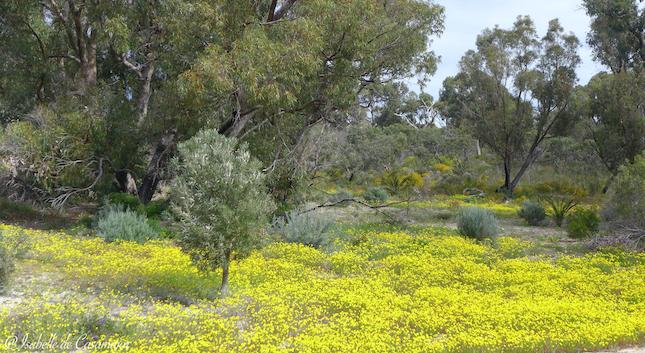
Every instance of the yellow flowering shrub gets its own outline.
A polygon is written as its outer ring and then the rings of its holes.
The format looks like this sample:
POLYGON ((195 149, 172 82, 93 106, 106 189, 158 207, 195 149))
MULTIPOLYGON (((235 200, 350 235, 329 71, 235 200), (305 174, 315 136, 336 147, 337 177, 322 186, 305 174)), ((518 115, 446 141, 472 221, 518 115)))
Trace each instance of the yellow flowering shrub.
MULTIPOLYGON (((65 283, 55 283, 47 292, 26 294, 26 298, 13 307, 0 309, 0 352, 14 352, 4 337, 28 334, 32 337, 69 334, 84 337, 83 344, 115 343, 109 348, 102 346, 88 351, 163 352, 495 352, 578 351, 645 343, 645 255, 614 250, 577 256, 537 256, 533 243, 507 237, 499 238, 495 247, 459 237, 448 230, 429 228, 413 234, 399 231, 386 232, 366 229, 353 232, 330 253, 297 244, 275 243, 232 265, 230 296, 222 299, 211 299, 219 277, 216 273, 202 275, 191 265, 189 258, 170 242, 128 243, 106 243, 98 239, 73 237, 62 233, 25 230, 32 246, 28 257, 65 273, 65 283), (117 345, 127 341, 127 347, 117 345)), ((17 227, 0 226, 8 238, 22 231, 17 227)))

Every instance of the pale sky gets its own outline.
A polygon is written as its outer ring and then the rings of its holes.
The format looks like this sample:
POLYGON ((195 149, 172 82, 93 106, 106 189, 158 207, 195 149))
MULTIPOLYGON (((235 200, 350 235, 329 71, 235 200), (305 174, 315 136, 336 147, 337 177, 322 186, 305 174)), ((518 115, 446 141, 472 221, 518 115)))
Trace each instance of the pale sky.
MULTIPOLYGON (((446 21, 443 35, 432 43, 431 48, 441 59, 436 73, 427 85, 425 91, 433 96, 436 101, 444 78, 457 74, 459 61, 467 50, 475 48, 476 37, 485 28, 492 28, 497 24, 504 28, 510 28, 518 15, 529 15, 535 23, 539 38, 544 36, 549 20, 557 17, 566 32, 572 32, 580 39, 582 46, 579 51, 582 62, 578 68, 577 72, 580 84, 586 84, 595 73, 605 70, 602 66, 592 60, 592 54, 586 43, 586 35, 589 29, 589 19, 581 5, 582 0, 434 0, 445 8, 446 21)), ((415 86, 410 88, 418 90, 415 86)))

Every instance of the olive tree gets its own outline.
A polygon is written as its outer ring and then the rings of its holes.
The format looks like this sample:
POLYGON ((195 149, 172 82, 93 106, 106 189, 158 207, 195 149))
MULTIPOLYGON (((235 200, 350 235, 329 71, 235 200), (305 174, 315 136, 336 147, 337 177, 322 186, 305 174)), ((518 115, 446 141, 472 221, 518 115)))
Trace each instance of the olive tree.
POLYGON ((178 145, 178 155, 171 162, 171 168, 176 174, 172 187, 172 201, 173 209, 179 217, 180 244, 201 269, 208 270, 222 269, 221 293, 226 293, 229 275, 230 264, 233 259, 242 257, 258 244, 258 234, 274 207, 265 185, 265 177, 261 170, 261 163, 251 156, 245 144, 237 145, 237 139, 224 137, 215 130, 203 130, 190 139, 178 145))

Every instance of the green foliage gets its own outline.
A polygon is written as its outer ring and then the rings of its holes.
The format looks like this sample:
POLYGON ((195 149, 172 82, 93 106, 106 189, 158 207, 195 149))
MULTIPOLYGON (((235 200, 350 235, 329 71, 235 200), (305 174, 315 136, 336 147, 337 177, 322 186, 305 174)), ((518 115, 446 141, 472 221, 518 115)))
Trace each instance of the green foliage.
POLYGON ((587 124, 590 138, 596 153, 600 158, 607 169, 613 174, 617 174, 619 167, 626 162, 633 163, 635 157, 645 149, 645 116, 643 112, 643 102, 645 102, 645 75, 631 72, 623 72, 616 74, 600 73, 591 79, 586 88, 589 99, 587 115, 587 124))
POLYGON ((549 207, 550 215, 553 220, 558 227, 561 227, 567 215, 578 203, 576 198, 569 197, 565 196, 553 196, 549 195, 542 198, 549 207))
POLYGON ((387 191, 393 195, 399 195, 408 196, 413 190, 417 190, 425 184, 423 178, 418 172, 407 172, 403 170, 394 170, 390 171, 386 171, 380 179, 381 184, 387 189, 387 191))
POLYGON ((134 211, 146 216, 148 218, 159 218, 167 208, 168 204, 166 201, 158 200, 153 200, 146 204, 141 204, 137 196, 129 193, 110 193, 107 198, 108 202, 115 205, 120 205, 129 210, 134 211))
POLYGON ((11 273, 14 269, 14 261, 13 256, 5 243, 2 233, 0 233, 0 292, 4 291, 7 285, 8 280, 11 273))
POLYGON ((32 206, 27 203, 22 202, 18 202, 3 198, 0 198, 0 219, 8 219, 28 217, 34 217, 38 215, 38 211, 35 210, 32 206))
POLYGON ((127 241, 131 241, 141 243, 158 237, 158 232, 149 225, 146 218, 139 213, 123 207, 122 205, 117 205, 107 204, 99 213, 96 228, 97 235, 109 242, 120 240, 127 241))
POLYGON ((498 232, 498 225, 495 216, 488 210, 477 207, 462 207, 457 216, 457 224, 459 233, 462 235, 479 240, 490 239, 496 239, 498 232))
POLYGON ((137 196, 129 193, 110 193, 107 197, 108 203, 116 205, 121 205, 125 208, 132 211, 136 211, 140 206, 140 202, 137 196))
POLYGON ((521 208, 518 212, 519 217, 525 219, 529 225, 534 226, 538 226, 543 222, 546 217, 546 213, 544 208, 538 203, 529 201, 527 201, 522 204, 521 208))
POLYGON ((303 213, 302 210, 294 210, 279 218, 274 223, 273 230, 279 234, 285 242, 298 243, 317 248, 321 248, 331 244, 330 229, 333 224, 333 219, 319 212, 312 211, 303 213))
POLYGON ((577 208, 568 215, 566 228, 568 236, 575 239, 580 239, 589 237, 598 231, 600 220, 596 210, 588 208, 577 208))
POLYGON ((171 198, 174 212, 179 218, 179 243, 197 265, 206 270, 222 268, 222 292, 226 291, 230 261, 234 258, 242 258, 258 245, 260 232, 275 207, 265 185, 265 176, 261 171, 261 163, 250 155, 245 144, 237 145, 237 140, 225 137, 213 129, 200 131, 191 139, 178 145, 178 157, 172 160, 171 167, 176 176, 171 188, 171 198))
POLYGON ((635 158, 634 163, 622 166, 619 173, 610 188, 608 194, 601 211, 603 229, 611 234, 618 235, 624 234, 634 238, 643 238, 645 235, 645 151, 635 158))
POLYGON ((384 202, 388 200, 390 196, 387 192, 387 191, 380 187, 374 186, 369 186, 365 191, 362 196, 366 201, 371 202, 380 202, 380 203, 384 202))
POLYGON ((161 200, 153 200, 146 204, 139 207, 140 208, 142 207, 145 214, 148 218, 160 218, 168 208, 168 202, 161 200))
POLYGON ((466 126, 482 143, 491 148, 504 166, 504 185, 500 189, 512 193, 525 171, 536 159, 540 145, 546 137, 564 133, 576 122, 571 110, 576 78, 575 69, 580 61, 577 51, 580 43, 575 36, 564 32, 557 19, 549 21, 546 36, 539 38, 531 18, 519 16, 511 29, 494 28, 484 30, 477 40, 477 50, 469 50, 460 61, 460 73, 444 80, 439 107, 450 126, 466 126), (515 173, 511 168, 519 162, 521 166, 515 173))
POLYGON ((645 30, 645 10, 642 6, 642 1, 632 0, 614 0, 610 1, 600 0, 583 0, 583 5, 587 14, 591 19, 591 30, 588 36, 588 42, 593 51, 596 60, 608 67, 614 72, 624 71, 632 68, 641 71, 645 55, 643 45, 643 34, 645 30))

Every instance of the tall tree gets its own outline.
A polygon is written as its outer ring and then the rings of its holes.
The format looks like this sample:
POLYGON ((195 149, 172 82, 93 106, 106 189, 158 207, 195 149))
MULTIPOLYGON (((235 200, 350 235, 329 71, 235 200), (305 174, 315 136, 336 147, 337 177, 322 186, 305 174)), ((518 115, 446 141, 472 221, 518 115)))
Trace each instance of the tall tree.
POLYGON ((645 75, 642 70, 645 60, 645 51, 643 47, 645 28, 645 8, 639 5, 637 0, 624 0, 610 1, 586 0, 582 3, 591 19, 591 29, 587 39, 594 52, 596 60, 606 66, 612 73, 601 72, 592 79, 585 88, 588 95, 586 115, 586 124, 590 138, 597 154, 611 175, 605 187, 605 192, 618 172, 620 166, 626 162, 634 162, 635 157, 645 149, 645 75))
POLYGON ((644 47, 645 33, 645 7, 639 4, 643 0, 583 0, 583 4, 589 17, 591 17, 591 30, 587 36, 587 40, 593 51, 597 61, 607 66, 615 73, 633 69, 640 71, 645 61, 645 51, 644 47))
MULTIPOLYGON (((204 127, 216 128, 221 134, 247 141, 253 153, 264 162, 272 180, 282 180, 284 175, 291 176, 300 161, 307 130, 320 122, 345 123, 357 107, 367 89, 418 74, 431 74, 437 58, 428 48, 429 38, 443 29, 443 9, 425 0, 349 0, 263 0, 119 1, 58 0, 28 1, 9 0, 2 3, 1 36, 30 38, 29 46, 20 53, 16 45, 1 55, 25 66, 32 64, 24 59, 24 52, 39 52, 42 42, 42 69, 32 74, 46 73, 45 92, 52 92, 38 102, 38 76, 29 80, 21 101, 49 107, 15 112, 22 122, 14 127, 3 145, 5 154, 38 163, 19 163, 14 166, 47 193, 90 193, 107 180, 115 178, 120 189, 138 193, 140 200, 146 202, 152 198, 161 180, 168 176, 165 170, 178 142, 188 138, 204 127), (71 126, 88 113, 105 139, 90 139, 71 126), (49 173, 47 187, 38 183, 42 171, 77 168, 85 167, 73 173, 49 173), (58 128, 44 134, 37 124, 43 121, 58 128), (61 161, 54 169, 38 164, 42 160, 61 161), (65 141, 65 149, 51 148, 51 139, 65 141), (70 174, 86 174, 86 178, 59 178, 70 174), (73 141, 85 147, 74 149, 67 145, 73 141), (48 159, 30 159, 46 152, 48 159), (65 159, 72 155, 79 164, 65 159), (25 141, 39 141, 25 147, 25 141)), ((0 100, 18 108, 20 98, 7 97, 0 91, 0 100)))
POLYGON ((445 80, 440 105, 449 125, 464 125, 470 128, 474 136, 493 150, 502 161, 504 170, 504 182, 501 189, 511 194, 526 171, 543 152, 542 147, 545 140, 565 130, 575 117, 571 114, 573 93, 576 81, 575 67, 581 62, 577 52, 579 41, 573 34, 565 34, 557 19, 550 21, 546 35, 539 40, 530 17, 518 17, 512 29, 506 30, 497 27, 485 30, 477 39, 477 50, 468 51, 461 60, 459 74, 445 80))

